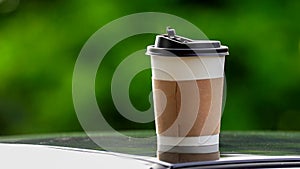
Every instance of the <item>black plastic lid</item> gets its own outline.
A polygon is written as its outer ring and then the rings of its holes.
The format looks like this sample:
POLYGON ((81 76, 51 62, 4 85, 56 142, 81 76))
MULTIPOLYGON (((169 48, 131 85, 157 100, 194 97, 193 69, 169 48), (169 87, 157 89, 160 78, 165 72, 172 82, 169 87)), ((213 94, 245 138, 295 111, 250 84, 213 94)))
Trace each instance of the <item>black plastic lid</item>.
POLYGON ((228 47, 226 46, 222 46, 220 42, 221 41, 205 40, 194 40, 179 36, 175 34, 175 30, 168 27, 167 30, 167 34, 159 35, 156 36, 156 38, 155 45, 151 45, 147 47, 147 51, 146 53, 147 55, 168 56, 177 56, 181 57, 196 56, 224 56, 229 54, 228 51, 228 47))

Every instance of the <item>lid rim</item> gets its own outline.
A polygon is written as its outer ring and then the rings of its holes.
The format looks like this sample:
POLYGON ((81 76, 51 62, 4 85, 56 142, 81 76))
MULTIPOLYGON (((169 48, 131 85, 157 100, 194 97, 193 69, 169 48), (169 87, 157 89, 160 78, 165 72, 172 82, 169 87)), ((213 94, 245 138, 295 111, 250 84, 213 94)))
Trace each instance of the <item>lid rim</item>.
POLYGON ((146 53, 147 55, 156 56, 172 56, 179 57, 198 56, 222 56, 229 55, 228 48, 227 46, 222 46, 219 48, 199 48, 193 49, 187 48, 189 49, 179 48, 158 48, 153 45, 151 45, 147 47, 147 51, 146 53))

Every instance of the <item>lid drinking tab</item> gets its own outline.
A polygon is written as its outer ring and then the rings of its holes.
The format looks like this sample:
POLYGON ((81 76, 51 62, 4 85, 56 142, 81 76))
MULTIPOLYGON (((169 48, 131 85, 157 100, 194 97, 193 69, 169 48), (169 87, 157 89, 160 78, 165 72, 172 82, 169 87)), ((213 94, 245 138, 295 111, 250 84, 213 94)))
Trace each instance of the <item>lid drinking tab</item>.
POLYGON ((176 29, 171 29, 168 25, 167 30, 167 34, 169 38, 175 38, 176 33, 175 30, 176 29))

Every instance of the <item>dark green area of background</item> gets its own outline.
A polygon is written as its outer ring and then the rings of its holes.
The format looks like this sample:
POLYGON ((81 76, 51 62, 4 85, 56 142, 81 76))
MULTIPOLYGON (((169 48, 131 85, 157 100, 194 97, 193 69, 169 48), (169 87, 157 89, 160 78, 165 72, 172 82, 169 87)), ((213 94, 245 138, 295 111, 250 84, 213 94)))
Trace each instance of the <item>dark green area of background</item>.
MULTIPOLYGON (((188 0, 163 1, 155 0, 130 1, 114 0, 110 1, 88 0, 42 1, 34 0, 5 0, 0 2, 0 135, 53 132, 77 131, 82 130, 76 116, 72 101, 72 78, 73 68, 77 57, 83 45, 92 34, 104 25, 115 19, 132 13, 153 11, 170 13, 188 20, 196 25, 211 39, 217 39, 230 48, 230 55, 226 59, 227 99, 222 121, 222 130, 300 130, 300 13, 300 1, 296 0, 287 1, 259 0, 230 1, 188 0)), ((154 42, 154 35, 141 35, 126 39, 115 46, 108 54, 106 59, 97 76, 96 88, 97 98, 101 109, 108 121, 117 129, 146 129, 153 128, 155 124, 136 124, 125 119, 116 111, 110 96, 110 83, 114 70, 124 57, 154 42)), ((130 97, 134 106, 140 110, 149 108, 148 95, 151 89, 151 76, 149 71, 143 71, 133 79, 130 89, 130 97)))

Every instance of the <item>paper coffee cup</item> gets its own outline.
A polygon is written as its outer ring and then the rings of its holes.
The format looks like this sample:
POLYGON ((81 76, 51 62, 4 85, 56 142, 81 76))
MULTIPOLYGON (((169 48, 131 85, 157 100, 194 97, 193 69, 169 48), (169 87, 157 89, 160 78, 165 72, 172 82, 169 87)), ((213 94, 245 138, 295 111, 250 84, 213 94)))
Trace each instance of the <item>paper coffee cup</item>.
POLYGON ((152 82, 157 139, 157 155, 160 160, 175 163, 197 161, 217 160, 220 156, 219 149, 219 141, 220 125, 222 105, 223 84, 225 56, 228 55, 228 47, 221 45, 219 41, 201 40, 193 40, 183 37, 175 35, 175 30, 167 28, 167 34, 159 35, 156 38, 155 45, 148 46, 146 54, 151 56, 152 78, 152 82))

